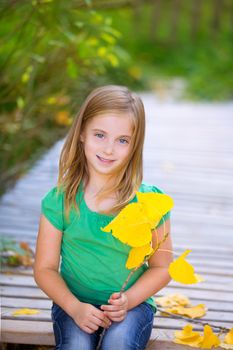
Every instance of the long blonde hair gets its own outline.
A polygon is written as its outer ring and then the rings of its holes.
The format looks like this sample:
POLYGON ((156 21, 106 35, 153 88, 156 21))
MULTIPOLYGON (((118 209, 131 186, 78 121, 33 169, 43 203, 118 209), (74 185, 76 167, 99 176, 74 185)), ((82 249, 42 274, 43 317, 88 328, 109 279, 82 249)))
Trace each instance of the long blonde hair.
POLYGON ((78 204, 76 200, 76 195, 83 178, 88 180, 89 176, 83 145, 80 139, 80 135, 87 121, 96 116, 108 112, 113 112, 128 114, 131 116, 134 128, 132 137, 130 154, 126 161, 125 165, 121 168, 115 182, 115 186, 105 190, 96 197, 97 201, 110 193, 117 193, 117 201, 110 211, 102 211, 103 214, 110 214, 118 212, 133 198, 141 183, 143 176, 143 148, 145 132, 145 113, 143 104, 139 96, 123 86, 111 85, 95 88, 87 97, 80 109, 69 131, 60 156, 59 167, 59 173, 57 186, 59 191, 62 189, 65 193, 65 214, 67 219, 72 205, 79 211, 78 204))

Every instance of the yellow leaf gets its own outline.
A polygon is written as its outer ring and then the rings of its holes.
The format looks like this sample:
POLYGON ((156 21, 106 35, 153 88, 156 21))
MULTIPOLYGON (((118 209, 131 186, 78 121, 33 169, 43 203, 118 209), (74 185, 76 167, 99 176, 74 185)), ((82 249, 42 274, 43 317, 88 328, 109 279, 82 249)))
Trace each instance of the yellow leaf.
POLYGON ((128 70, 129 75, 133 77, 135 79, 139 80, 141 78, 142 74, 142 73, 141 69, 137 66, 131 66, 128 70))
POLYGON ((157 193, 149 192, 151 193, 144 193, 138 192, 136 193, 137 195, 138 203, 142 204, 146 215, 150 221, 151 227, 151 229, 155 228, 157 224, 158 224, 162 217, 164 215, 169 211, 170 211, 174 204, 172 198, 169 196, 165 194, 157 193))
POLYGON ((233 349, 233 345, 224 343, 223 341, 221 344, 220 342, 220 347, 221 347, 228 350, 232 350, 233 349))
POLYGON ((138 266, 144 261, 145 257, 152 254, 154 250, 152 248, 149 243, 147 245, 140 247, 132 248, 130 251, 127 262, 126 263, 126 268, 130 269, 134 268, 138 266))
POLYGON ((37 314, 41 311, 35 309, 21 308, 23 309, 19 309, 12 313, 13 316, 24 315, 30 315, 37 314))
POLYGON ((56 114, 55 119, 55 120, 58 125, 65 126, 69 126, 72 122, 72 118, 70 118, 69 113, 66 111, 60 111, 56 114))
POLYGON ((183 306, 191 305, 190 304, 190 300, 185 296, 181 294, 176 293, 174 294, 170 294, 166 296, 156 298, 155 300, 157 304, 161 305, 163 307, 183 306))
POLYGON ((117 238, 122 242, 127 244, 133 247, 138 247, 143 246, 149 243, 152 239, 152 235, 149 222, 147 218, 144 213, 142 206, 137 203, 131 203, 126 206, 108 225, 100 229, 104 232, 110 232, 112 229, 112 235, 117 238))
POLYGON ((172 279, 178 282, 185 284, 190 284, 197 283, 203 281, 202 277, 194 273, 194 269, 192 265, 185 260, 185 257, 192 251, 190 250, 186 250, 183 254, 171 263, 168 270, 170 275, 172 279))
POLYGON ((198 347, 200 343, 202 340, 202 338, 199 332, 196 332, 192 331, 192 326, 188 324, 180 331, 177 331, 174 333, 175 337, 174 342, 180 344, 188 345, 192 347, 198 347))
POLYGON ((195 319, 193 318, 198 318, 203 317, 206 313, 206 308, 204 304, 199 304, 199 305, 191 307, 175 306, 169 309, 164 310, 175 314, 183 315, 195 319))
POLYGON ((211 327, 209 325, 205 325, 204 328, 204 333, 202 342, 200 344, 200 348, 209 349, 213 348, 211 347, 216 347, 220 344, 220 340, 217 335, 214 334, 211 327))
POLYGON ((233 328, 231 328, 231 329, 226 335, 224 339, 224 341, 225 343, 233 345, 233 328))
POLYGON ((97 55, 102 58, 106 57, 107 53, 107 48, 105 47, 99 47, 97 51, 97 55))
POLYGON ((231 329, 226 335, 224 339, 224 343, 223 341, 221 344, 219 345, 225 349, 233 349, 233 328, 231 328, 231 329))

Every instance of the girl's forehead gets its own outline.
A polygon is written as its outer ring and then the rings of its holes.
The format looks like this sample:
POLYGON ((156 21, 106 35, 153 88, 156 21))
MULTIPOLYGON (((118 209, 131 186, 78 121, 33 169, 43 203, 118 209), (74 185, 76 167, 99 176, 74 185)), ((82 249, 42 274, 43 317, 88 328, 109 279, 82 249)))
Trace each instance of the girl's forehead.
POLYGON ((106 131, 109 129, 117 129, 117 131, 124 130, 128 130, 126 131, 131 132, 133 128, 133 119, 131 114, 127 113, 121 113, 107 112, 109 113, 100 114, 94 117, 89 120, 86 126, 89 128, 100 129, 107 129, 106 131))

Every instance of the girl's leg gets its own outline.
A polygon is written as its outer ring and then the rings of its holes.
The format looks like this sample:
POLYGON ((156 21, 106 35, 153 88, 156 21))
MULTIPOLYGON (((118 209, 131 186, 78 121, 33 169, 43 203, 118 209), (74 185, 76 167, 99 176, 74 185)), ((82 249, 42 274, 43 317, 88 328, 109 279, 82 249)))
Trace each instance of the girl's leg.
POLYGON ((126 317, 121 323, 113 322, 109 329, 107 330, 103 339, 101 350, 144 350, 148 341, 150 337, 153 325, 154 313, 153 309, 148 303, 144 302, 128 312, 126 317))
POLYGON ((98 332, 92 333, 94 334, 89 334, 82 330, 80 328, 73 320, 68 314, 66 314, 64 310, 57 305, 53 303, 52 310, 52 316, 56 347, 55 345, 55 350, 95 350, 97 342, 99 337, 98 332))

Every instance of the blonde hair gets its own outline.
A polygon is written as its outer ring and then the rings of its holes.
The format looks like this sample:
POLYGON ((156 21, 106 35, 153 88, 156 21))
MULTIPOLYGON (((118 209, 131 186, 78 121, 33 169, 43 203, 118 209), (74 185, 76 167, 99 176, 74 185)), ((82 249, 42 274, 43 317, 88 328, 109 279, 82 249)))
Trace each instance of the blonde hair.
POLYGON ((59 192, 61 189, 65 191, 65 214, 67 219, 72 205, 79 211, 78 204, 76 200, 76 194, 83 179, 89 179, 89 175, 84 152, 83 144, 80 139, 80 135, 84 128, 88 120, 98 115, 113 111, 119 114, 129 114, 132 120, 134 129, 132 137, 130 154, 125 163, 119 171, 115 182, 115 186, 102 191, 96 198, 99 200, 111 192, 117 194, 117 203, 108 211, 102 211, 103 214, 110 214, 118 212, 133 198, 141 183, 143 176, 143 148, 145 132, 145 113, 143 104, 139 96, 123 86, 111 85, 95 88, 87 97, 80 109, 69 131, 60 156, 59 166, 58 187, 59 192))

